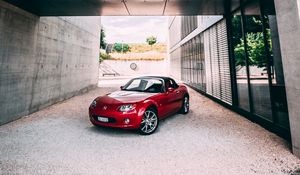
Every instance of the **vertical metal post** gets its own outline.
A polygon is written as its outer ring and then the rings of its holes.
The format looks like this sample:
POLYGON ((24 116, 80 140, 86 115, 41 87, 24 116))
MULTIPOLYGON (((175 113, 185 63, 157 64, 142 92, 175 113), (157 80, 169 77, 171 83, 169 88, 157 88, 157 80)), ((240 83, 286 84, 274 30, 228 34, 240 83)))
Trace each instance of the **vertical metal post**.
POLYGON ((247 75, 248 91, 249 101, 250 111, 253 115, 253 103, 251 87, 250 82, 250 78, 249 61, 248 48, 247 44, 246 29, 245 19, 244 10, 245 12, 244 4, 242 0, 240 0, 241 12, 242 33, 244 42, 245 57, 246 61, 246 69, 247 75))
POLYGON ((231 0, 225 0, 225 5, 224 3, 225 10, 225 14, 224 16, 226 21, 227 35, 228 48, 229 58, 230 69, 231 83, 232 101, 232 105, 235 107, 237 107, 238 103, 237 88, 236 75, 235 62, 234 53, 234 49, 232 45, 232 25, 231 18, 232 20, 231 9, 231 0))
POLYGON ((277 119, 278 118, 274 116, 275 114, 274 106, 275 108, 275 106, 272 94, 272 85, 271 68, 271 64, 270 62, 272 58, 270 54, 270 49, 267 36, 267 30, 266 26, 267 22, 265 18, 263 17, 265 16, 264 11, 264 6, 262 2, 262 0, 259 1, 260 7, 260 17, 262 21, 263 38, 264 40, 265 51, 267 58, 267 69, 268 79, 269 89, 271 105, 272 113, 272 122, 274 123, 278 123, 277 119))

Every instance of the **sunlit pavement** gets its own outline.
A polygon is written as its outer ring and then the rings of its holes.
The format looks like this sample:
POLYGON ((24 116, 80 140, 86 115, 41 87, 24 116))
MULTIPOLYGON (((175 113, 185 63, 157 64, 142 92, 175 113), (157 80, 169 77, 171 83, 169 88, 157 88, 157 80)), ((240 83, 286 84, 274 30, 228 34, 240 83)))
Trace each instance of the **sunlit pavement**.
POLYGON ((238 175, 261 174, 289 174, 300 165, 300 160, 291 154, 289 145, 286 141, 255 124, 215 103, 190 89, 191 99, 191 112, 187 115, 175 115, 161 122, 157 132, 149 136, 141 136, 134 131, 106 128, 96 128, 88 120, 88 106, 95 97, 118 89, 122 80, 115 79, 111 83, 113 87, 109 87, 109 82, 102 87, 47 108, 16 121, 0 127, 0 174, 125 174, 210 174, 234 174, 238 175))

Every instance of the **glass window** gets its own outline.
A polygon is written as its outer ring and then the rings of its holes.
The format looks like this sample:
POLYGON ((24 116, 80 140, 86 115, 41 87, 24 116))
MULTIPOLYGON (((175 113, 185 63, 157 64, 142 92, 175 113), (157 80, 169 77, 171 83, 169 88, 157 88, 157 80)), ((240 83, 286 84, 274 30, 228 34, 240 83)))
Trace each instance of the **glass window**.
POLYGON ((206 91, 206 82, 205 67, 205 60, 204 45, 204 36, 202 33, 200 36, 200 63, 199 68, 200 68, 202 83, 201 81, 202 85, 202 90, 205 91, 206 91))
POLYGON ((202 80, 201 75, 200 66, 201 62, 200 57, 200 35, 196 36, 196 48, 197 50, 196 61, 197 59, 195 67, 197 78, 196 83, 197 81, 197 88, 200 88, 201 89, 202 80))
POLYGON ((245 51, 244 46, 244 42, 242 32, 242 24, 241 19, 242 21, 241 12, 239 11, 233 15, 231 20, 232 24, 232 43, 234 51, 235 64, 237 89, 238 103, 239 108, 243 109, 250 112, 249 95, 248 82, 247 75, 248 77, 247 71, 248 73, 247 67, 245 51))
POLYGON ((251 92, 252 96, 253 104, 252 103, 253 109, 253 113, 258 115, 271 121, 272 121, 272 110, 271 105, 269 84, 268 73, 268 55, 266 51, 266 47, 264 43, 263 24, 261 17, 259 1, 255 0, 250 4, 245 7, 245 18, 244 16, 245 27, 246 43, 248 60, 250 79, 251 92))

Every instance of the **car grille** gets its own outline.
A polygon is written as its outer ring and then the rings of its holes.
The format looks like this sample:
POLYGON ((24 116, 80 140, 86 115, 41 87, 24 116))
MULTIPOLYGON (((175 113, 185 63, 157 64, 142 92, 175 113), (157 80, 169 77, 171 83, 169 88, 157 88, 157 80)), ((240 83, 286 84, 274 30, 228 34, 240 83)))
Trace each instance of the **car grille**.
POLYGON ((115 118, 103 116, 93 115, 93 119, 96 121, 104 123, 116 123, 116 119, 115 118), (103 117, 108 118, 108 122, 103 122, 98 120, 98 117, 103 117))

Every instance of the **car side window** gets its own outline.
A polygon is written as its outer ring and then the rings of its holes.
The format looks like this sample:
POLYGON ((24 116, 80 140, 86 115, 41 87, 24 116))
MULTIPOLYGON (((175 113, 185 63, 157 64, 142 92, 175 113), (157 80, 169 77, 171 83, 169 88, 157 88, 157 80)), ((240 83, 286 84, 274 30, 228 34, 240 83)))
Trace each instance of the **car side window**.
POLYGON ((171 87, 175 89, 179 88, 178 87, 178 86, 174 81, 170 79, 169 82, 170 82, 170 86, 168 87, 171 87))
POLYGON ((169 80, 165 80, 165 90, 167 91, 170 86, 170 81, 169 80))
POLYGON ((154 80, 149 80, 146 88, 145 88, 147 92, 152 92, 157 93, 162 92, 163 88, 162 90, 162 81, 160 80, 152 79, 154 80))

